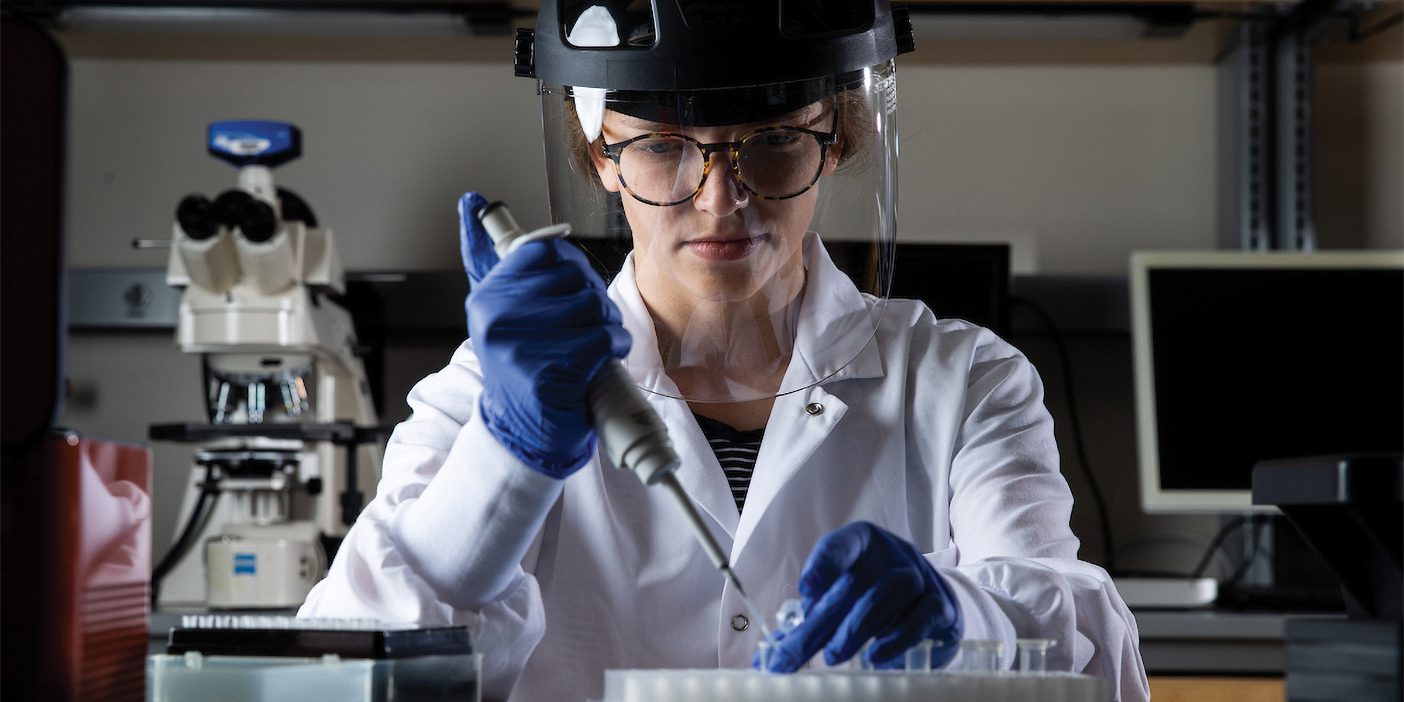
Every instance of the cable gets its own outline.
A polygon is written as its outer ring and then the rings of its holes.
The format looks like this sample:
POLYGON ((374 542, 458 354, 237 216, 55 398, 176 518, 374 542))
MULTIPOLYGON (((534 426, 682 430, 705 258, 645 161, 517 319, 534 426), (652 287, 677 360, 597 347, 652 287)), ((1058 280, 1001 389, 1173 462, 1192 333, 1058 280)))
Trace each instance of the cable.
POLYGON ((1211 10, 1199 10, 1192 13, 1195 20, 1206 19, 1233 19, 1245 21, 1270 21, 1278 17, 1276 14, 1264 12, 1249 12, 1233 11, 1211 10))
POLYGON ((1266 540, 1262 532, 1270 524, 1269 520, 1261 515, 1255 515, 1251 518, 1253 533, 1253 544, 1251 549, 1244 557, 1238 568, 1222 584, 1227 587, 1235 585, 1244 577, 1251 566, 1263 552, 1263 545, 1266 540))
POLYGON ((1010 296, 1010 305, 1027 307, 1039 317, 1053 341, 1060 364, 1068 407, 1069 416, 1075 447, 1082 473, 1091 491, 1099 522, 1099 527, 1106 553, 1105 568, 1111 575, 1116 573, 1114 548, 1106 502, 1102 490, 1091 469, 1087 456, 1074 393, 1074 380, 1072 376, 1070 358, 1061 336, 1050 315, 1041 307, 1032 301, 1018 296, 1010 296))
MULTIPOLYGON (((1222 548, 1216 548, 1211 542, 1213 535, 1206 536, 1189 531, 1175 530, 1160 530, 1147 536, 1119 543, 1118 562, 1124 564, 1128 554, 1136 553, 1144 549, 1162 545, 1175 545, 1192 546, 1196 553, 1208 548, 1205 552, 1210 561, 1210 566, 1218 566, 1218 571, 1227 574, 1236 567, 1236 562, 1229 557, 1222 548)), ((1163 577, 1182 578, 1191 577, 1190 573, 1183 571, 1177 572, 1152 569, 1129 569, 1123 565, 1118 571, 1119 575, 1126 577, 1163 577)))
POLYGON ((154 608, 158 601, 161 583, 164 578, 185 555, 196 535, 213 512, 214 504, 220 493, 216 480, 212 479, 207 472, 206 479, 202 486, 199 496, 190 516, 176 541, 154 568, 151 579, 151 603, 154 608))
POLYGON ((1394 26, 1404 22, 1404 13, 1397 13, 1363 30, 1359 27, 1360 17, 1354 14, 1350 19, 1349 41, 1358 42, 1387 30, 1394 26))
POLYGON ((1248 521, 1246 517, 1240 516, 1226 521, 1212 539, 1203 556, 1193 571, 1192 576, 1197 578, 1202 576, 1228 536, 1241 527, 1248 521))

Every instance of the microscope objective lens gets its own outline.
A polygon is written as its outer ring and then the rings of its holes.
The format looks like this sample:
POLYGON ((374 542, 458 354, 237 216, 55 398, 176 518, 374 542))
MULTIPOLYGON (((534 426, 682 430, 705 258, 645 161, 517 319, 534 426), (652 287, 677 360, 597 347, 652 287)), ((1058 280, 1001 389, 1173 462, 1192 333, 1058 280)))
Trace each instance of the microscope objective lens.
POLYGON ((263 385, 256 381, 251 383, 247 387, 246 408, 247 422, 255 424, 262 423, 264 415, 263 390, 263 385))
POLYGON ((216 405, 216 410, 214 418, 214 423, 223 423, 227 418, 227 411, 229 404, 230 385, 226 382, 220 382, 216 405))

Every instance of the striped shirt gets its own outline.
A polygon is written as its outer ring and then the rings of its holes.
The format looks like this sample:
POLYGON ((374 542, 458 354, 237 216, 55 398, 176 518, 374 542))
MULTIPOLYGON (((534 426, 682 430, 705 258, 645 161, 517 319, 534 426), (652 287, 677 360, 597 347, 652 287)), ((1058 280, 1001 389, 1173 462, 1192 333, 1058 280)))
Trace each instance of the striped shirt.
POLYGON ((694 414, 698 423, 726 476, 739 513, 743 508, 765 429, 741 431, 716 420, 694 414))

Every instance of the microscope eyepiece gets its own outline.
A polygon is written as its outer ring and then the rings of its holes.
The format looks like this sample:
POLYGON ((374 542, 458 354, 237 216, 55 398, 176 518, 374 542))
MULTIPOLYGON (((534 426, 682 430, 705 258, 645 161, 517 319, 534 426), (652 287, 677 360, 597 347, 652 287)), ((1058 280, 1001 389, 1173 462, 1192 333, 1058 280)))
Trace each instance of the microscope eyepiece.
POLYGON ((245 239, 252 243, 264 243, 271 239, 278 230, 277 218, 272 207, 263 201, 257 200, 251 200, 242 207, 238 227, 245 239))
POLYGON ((176 219, 181 229, 187 237, 193 240, 204 240, 214 236, 218 231, 218 222, 215 218, 212 209, 212 204, 208 198, 200 194, 191 194, 181 200, 176 210, 176 219))
POLYGON ((220 194, 213 202, 213 210, 214 216, 218 222, 230 228, 239 227, 240 214, 244 205, 254 199, 250 194, 242 190, 230 189, 220 194))
POLYGON ((213 207, 215 220, 226 226, 238 230, 245 239, 252 243, 262 243, 271 239, 278 230, 278 224, 276 214, 271 206, 242 190, 233 189, 224 192, 215 200, 213 207))

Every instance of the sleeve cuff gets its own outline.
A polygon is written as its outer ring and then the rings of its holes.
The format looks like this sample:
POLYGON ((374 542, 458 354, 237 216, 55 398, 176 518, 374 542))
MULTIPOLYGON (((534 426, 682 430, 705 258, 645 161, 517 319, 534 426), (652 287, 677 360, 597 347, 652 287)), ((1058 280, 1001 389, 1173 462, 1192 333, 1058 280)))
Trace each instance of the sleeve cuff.
POLYGON ((1017 632, 1012 621, 996 600, 966 574, 954 567, 937 567, 937 571, 947 582, 956 600, 962 616, 964 627, 964 639, 975 640, 990 640, 1002 642, 1003 646, 1000 663, 1001 669, 1011 669, 1015 660, 1017 632))
POLYGON ((414 501, 396 512, 389 532, 407 562, 436 592, 443 601, 459 609, 476 610, 507 595, 523 575, 521 561, 563 488, 563 482, 535 471, 516 458, 492 436, 476 412, 457 437, 439 472, 414 501))

